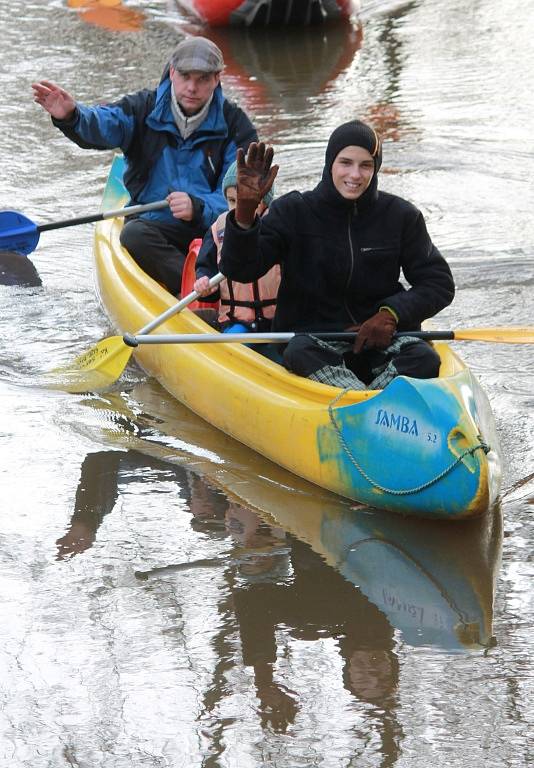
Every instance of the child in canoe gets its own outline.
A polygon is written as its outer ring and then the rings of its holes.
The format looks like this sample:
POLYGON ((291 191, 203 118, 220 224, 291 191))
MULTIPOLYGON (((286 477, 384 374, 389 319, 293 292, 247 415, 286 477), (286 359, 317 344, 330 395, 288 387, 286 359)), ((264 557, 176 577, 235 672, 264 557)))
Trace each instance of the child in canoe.
MULTIPOLYGON (((279 265, 275 265, 262 277, 249 283, 241 283, 225 279, 215 293, 208 287, 209 279, 217 274, 224 235, 227 214, 235 208, 237 199, 237 167, 235 161, 229 168, 224 177, 222 187, 228 206, 228 211, 222 212, 207 232, 204 238, 196 260, 196 280, 193 287, 206 301, 220 302, 218 321, 221 331, 227 333, 265 332, 270 330, 271 322, 275 312, 277 294, 280 281, 279 265)), ((267 212, 275 194, 272 187, 259 203, 256 209, 257 215, 261 217, 267 212)))
POLYGON ((292 191, 274 201, 267 216, 258 219, 254 209, 272 185, 278 169, 272 165, 273 151, 262 143, 250 145, 247 155, 237 151, 237 205, 227 219, 219 270, 232 280, 255 281, 278 264, 282 274, 272 331, 298 332, 284 350, 284 365, 294 373, 325 384, 357 390, 382 388, 398 375, 427 379, 439 375, 440 357, 428 343, 410 335, 395 337, 396 331, 419 331, 422 322, 449 305, 456 289, 448 264, 430 239, 422 213, 407 200, 378 189, 378 174, 382 159, 381 140, 372 127, 355 119, 336 128, 328 141, 322 178, 313 191, 292 191), (317 337, 318 333, 357 330, 356 342, 327 342, 317 337))

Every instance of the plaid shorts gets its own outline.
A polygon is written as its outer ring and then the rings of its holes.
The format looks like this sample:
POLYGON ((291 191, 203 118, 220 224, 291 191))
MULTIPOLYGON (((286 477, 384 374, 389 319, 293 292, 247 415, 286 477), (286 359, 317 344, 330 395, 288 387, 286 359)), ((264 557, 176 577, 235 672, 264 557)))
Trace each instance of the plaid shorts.
MULTIPOLYGON (((402 348, 407 345, 420 341, 416 337, 404 336, 395 340, 384 352, 386 359, 383 365, 373 369, 374 378, 368 385, 364 384, 346 365, 343 360, 336 366, 326 365, 307 377, 317 382, 344 389, 349 389, 357 391, 381 389, 385 388, 398 374, 392 358, 401 352, 402 348)), ((353 345, 347 342, 339 341, 329 342, 313 337, 315 342, 320 346, 342 355, 351 350, 353 345)))

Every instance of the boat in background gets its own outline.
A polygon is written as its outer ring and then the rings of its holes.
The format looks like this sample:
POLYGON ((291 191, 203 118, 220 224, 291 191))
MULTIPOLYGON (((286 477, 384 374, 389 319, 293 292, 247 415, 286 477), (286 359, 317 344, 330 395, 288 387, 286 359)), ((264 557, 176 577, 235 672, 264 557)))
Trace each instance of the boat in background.
MULTIPOLYGON (((442 361, 439 378, 422 380, 399 376, 383 390, 348 392, 296 376, 243 344, 160 344, 143 344, 134 351, 136 361, 182 403, 217 428, 291 472, 327 490, 366 505, 415 516, 453 520, 478 516, 486 512, 498 496, 501 472, 499 445, 489 401, 473 374, 446 343, 435 344, 442 361)), ((141 270, 120 244, 121 219, 109 219, 97 225, 94 250, 97 287, 103 305, 113 324, 123 333, 134 333, 174 305, 177 299, 141 270)), ((213 329, 187 308, 160 325, 161 334, 211 333, 213 329)), ((104 209, 116 209, 128 199, 122 182, 124 158, 115 157, 104 198, 104 209)))
POLYGON ((249 27, 320 24, 329 21, 349 18, 359 10, 359 0, 177 0, 177 4, 209 26, 244 26, 249 27))
POLYGON ((145 15, 141 10, 128 7, 120 0, 67 0, 67 7, 76 9, 83 22, 116 32, 136 32, 141 30, 145 22, 145 15))

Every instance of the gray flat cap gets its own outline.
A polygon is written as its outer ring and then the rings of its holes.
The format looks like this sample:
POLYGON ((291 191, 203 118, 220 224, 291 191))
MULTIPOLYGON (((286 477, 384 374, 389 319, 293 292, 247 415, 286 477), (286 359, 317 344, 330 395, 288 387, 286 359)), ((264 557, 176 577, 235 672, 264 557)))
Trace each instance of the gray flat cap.
POLYGON ((191 37, 180 42, 173 52, 170 59, 170 63, 173 68, 182 72, 200 71, 201 72, 219 72, 223 70, 224 66, 223 56, 221 51, 215 43, 208 39, 203 37, 191 37))

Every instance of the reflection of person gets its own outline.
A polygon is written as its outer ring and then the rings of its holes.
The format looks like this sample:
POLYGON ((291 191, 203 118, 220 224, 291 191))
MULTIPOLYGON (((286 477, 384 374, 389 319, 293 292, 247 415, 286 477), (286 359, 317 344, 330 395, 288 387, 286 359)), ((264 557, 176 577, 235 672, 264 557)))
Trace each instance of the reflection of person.
POLYGON ((298 710, 298 698, 295 692, 275 679, 273 666, 276 661, 276 641, 269 604, 263 606, 266 612, 260 616, 261 611, 254 611, 254 627, 250 623, 246 606, 242 599, 249 588, 260 602, 263 597, 256 592, 266 585, 275 586, 280 580, 281 576, 287 569, 287 552, 280 550, 280 546, 285 540, 285 533, 282 529, 269 526, 262 522, 258 515, 251 510, 236 503, 230 503, 225 516, 226 526, 235 542, 243 547, 240 553, 238 572, 243 588, 234 583, 233 594, 233 603, 240 634, 243 665, 253 667, 256 694, 260 703, 259 714, 263 726, 270 724, 274 730, 285 732, 289 724, 293 723, 298 710), (245 615, 241 610, 245 606, 245 615))
MULTIPOLYGON (((327 637, 336 638, 344 663, 343 680, 345 688, 358 700, 383 710, 378 726, 383 744, 394 753, 400 730, 394 716, 398 678, 398 662, 393 650, 392 629, 384 615, 336 571, 327 565, 308 545, 276 528, 267 525, 251 510, 233 502, 228 504, 224 517, 226 527, 239 548, 235 553, 236 568, 224 571, 231 596, 220 604, 219 611, 226 616, 235 613, 240 638, 243 664, 253 669, 261 722, 279 732, 286 732, 300 711, 297 692, 275 679, 275 668, 277 657, 277 629, 283 626, 290 635, 299 640, 311 641, 327 637)), ((228 631, 225 620, 220 640, 214 641, 228 664, 228 651, 223 651, 222 635, 228 631)), ((206 696, 212 710, 216 694, 219 698, 222 692, 209 691, 206 696)), ((216 518, 221 520, 222 511, 219 506, 213 511, 216 518)))
POLYGON ((274 680, 274 669, 277 659, 276 631, 280 626, 286 627, 289 634, 297 640, 312 641, 331 637, 336 638, 340 652, 344 660, 344 685, 358 700, 391 710, 395 705, 394 694, 398 681, 396 662, 392 649, 392 630, 385 617, 336 571, 325 564, 320 557, 304 543, 292 537, 286 537, 286 545, 290 547, 289 559, 290 567, 285 569, 291 578, 256 578, 252 581, 239 571, 241 578, 234 583, 232 594, 234 609, 238 623, 244 664, 253 667, 263 721, 269 720, 274 727, 284 732, 293 721, 299 707, 297 694, 285 685, 281 685, 274 680), (277 698, 279 710, 270 715, 269 706, 273 698, 277 698), (391 660, 390 675, 385 674, 385 667, 376 660, 391 660))
POLYGON ((100 451, 87 454, 82 465, 78 487, 76 492, 74 513, 71 518, 68 530, 56 543, 58 550, 56 559, 61 560, 73 555, 79 554, 92 546, 98 529, 104 517, 113 509, 118 496, 117 475, 124 453, 117 451, 100 451))
MULTIPOLYGON (((263 331, 270 330, 271 322, 275 309, 277 292, 280 280, 280 273, 277 265, 261 278, 253 283, 244 284, 225 280, 214 293, 209 287, 209 281, 217 272, 224 235, 225 223, 228 211, 224 211, 205 235, 196 262, 196 279, 193 288, 201 296, 208 297, 208 301, 220 301, 218 323, 223 332, 234 332, 263 331)), ((236 183, 237 166, 234 162, 227 171, 222 184, 222 188, 230 211, 235 208, 237 196, 236 183)), ((262 199, 256 212, 259 217, 266 213, 274 195, 272 187, 262 199)))
POLYGON ((454 285, 449 267, 429 237, 422 214, 412 204, 397 196, 378 191, 378 174, 382 158, 381 139, 371 127, 355 119, 338 127, 329 138, 322 180, 312 192, 291 192, 274 201, 267 215, 258 220, 254 208, 276 178, 277 166, 271 167, 273 149, 253 144, 246 155, 238 153, 237 206, 227 219, 220 268, 227 277, 245 282, 256 279, 279 263, 282 276, 272 330, 299 332, 283 353, 285 366, 295 373, 328 384, 355 389, 382 388, 398 374, 427 378, 438 375, 440 358, 430 345, 413 337, 394 338, 395 331, 419 330, 422 322, 452 302, 454 285), (341 331, 349 329, 359 330, 354 346, 346 342, 326 343, 309 334, 315 331, 341 331), (406 291, 399 281, 402 272, 410 287, 406 291))
MULTIPOLYGON (((228 691, 227 670, 237 663, 234 636, 239 634, 243 665, 253 670, 260 722, 279 732, 286 732, 297 717, 300 707, 298 695, 284 680, 277 679, 276 666, 278 653, 277 634, 280 630, 294 639, 310 642, 330 637, 335 639, 344 663, 343 681, 347 690, 358 700, 374 707, 371 717, 376 723, 385 749, 392 755, 399 736, 399 727, 395 718, 398 665, 393 649, 392 630, 384 615, 334 569, 329 566, 307 545, 278 528, 267 524, 253 511, 228 499, 220 490, 211 488, 199 477, 179 466, 130 450, 126 451, 102 451, 88 454, 83 462, 73 515, 67 533, 58 540, 58 559, 83 552, 94 543, 98 528, 117 501, 119 477, 123 483, 150 481, 154 474, 147 469, 157 469, 159 478, 164 473, 168 480, 177 482, 190 507, 193 529, 211 538, 230 535, 235 545, 224 559, 214 558, 201 564, 224 566, 224 581, 219 602, 220 628, 212 641, 217 660, 213 669, 213 681, 203 694, 205 714, 212 712, 228 691)), ((162 568, 165 572, 172 571, 172 566, 162 568)))
POLYGON ((54 124, 71 140, 83 148, 98 149, 121 148, 127 161, 124 181, 133 203, 142 204, 167 198, 170 207, 127 219, 121 234, 121 241, 141 267, 150 275, 176 293, 180 290, 182 268, 190 241, 202 235, 226 206, 221 190, 221 182, 228 167, 234 161, 237 147, 246 148, 256 135, 253 125, 243 111, 225 98, 220 85, 220 73, 225 65, 219 47, 206 38, 197 37, 183 40, 172 53, 169 64, 157 89, 139 91, 111 104, 89 107, 75 101, 72 95, 47 79, 33 84, 34 98, 52 117, 54 124))
POLYGON ((187 489, 187 472, 182 468, 156 458, 146 456, 134 450, 122 451, 107 450, 87 454, 82 464, 75 500, 74 510, 66 533, 56 541, 58 561, 82 553, 93 545, 99 528, 107 514, 113 510, 119 495, 119 478, 125 483, 151 481, 151 476, 146 469, 157 469, 171 481, 177 482, 182 489, 187 489))
MULTIPOLYGON (((192 509, 196 528, 201 524, 203 528, 213 528, 215 521, 224 521, 225 528, 238 547, 235 551, 236 568, 226 568, 225 574, 230 590, 230 598, 219 603, 219 611, 226 616, 221 633, 215 638, 216 652, 220 658, 217 666, 227 666, 229 653, 223 650, 224 636, 230 616, 234 614, 240 638, 243 664, 252 668, 261 721, 263 725, 271 725, 276 731, 284 732, 294 720, 298 710, 297 694, 274 679, 273 666, 276 660, 276 645, 271 607, 267 604, 263 612, 260 606, 249 616, 245 596, 249 589, 255 605, 257 600, 261 601, 264 587, 268 592, 278 589, 277 582, 287 569, 287 548, 281 549, 281 544, 285 542, 285 531, 264 524, 257 514, 242 505, 226 500, 226 509, 222 511, 218 501, 212 508, 212 516, 206 515, 207 508, 203 502, 199 507, 193 502, 192 509)), ((211 710, 222 696, 222 691, 216 686, 205 693, 206 706, 211 710)), ((218 498, 216 491, 203 484, 204 491, 208 490, 218 498)), ((215 681, 220 677, 215 669, 215 681)))

